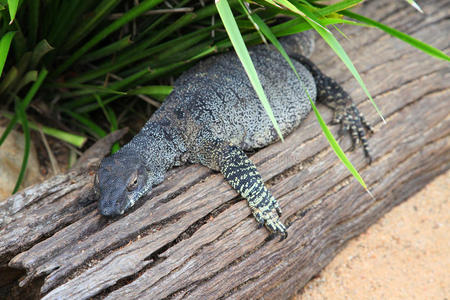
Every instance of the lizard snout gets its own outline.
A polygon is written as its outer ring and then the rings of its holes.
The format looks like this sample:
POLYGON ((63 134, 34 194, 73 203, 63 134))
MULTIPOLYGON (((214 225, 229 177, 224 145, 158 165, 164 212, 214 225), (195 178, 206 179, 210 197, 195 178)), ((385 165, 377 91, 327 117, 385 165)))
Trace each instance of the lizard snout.
POLYGON ((98 209, 101 215, 108 217, 114 217, 122 214, 123 213, 116 205, 112 205, 107 202, 108 201, 102 201, 101 198, 98 205, 98 209))

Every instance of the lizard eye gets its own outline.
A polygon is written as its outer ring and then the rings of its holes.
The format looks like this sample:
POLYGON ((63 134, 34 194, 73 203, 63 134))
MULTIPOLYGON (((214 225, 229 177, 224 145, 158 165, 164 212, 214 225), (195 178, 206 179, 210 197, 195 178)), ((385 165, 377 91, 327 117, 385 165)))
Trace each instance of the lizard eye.
POLYGON ((127 187, 127 190, 131 192, 132 191, 136 189, 138 185, 138 175, 136 171, 131 177, 127 187))

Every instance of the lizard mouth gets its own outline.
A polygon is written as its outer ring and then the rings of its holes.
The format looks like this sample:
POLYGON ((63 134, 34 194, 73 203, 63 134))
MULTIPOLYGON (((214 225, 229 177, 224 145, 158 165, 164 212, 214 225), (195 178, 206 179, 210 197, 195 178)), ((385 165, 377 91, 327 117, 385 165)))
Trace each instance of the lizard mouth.
POLYGON ((123 211, 121 211, 117 210, 114 206, 109 206, 100 204, 102 203, 100 200, 99 204, 98 209, 101 215, 102 215, 106 217, 114 217, 123 214, 123 211))
POLYGON ((105 216, 106 217, 115 217, 121 215, 125 212, 129 205, 129 201, 118 201, 114 202, 109 199, 105 197, 106 198, 100 198, 98 204, 98 209, 101 215, 105 216))

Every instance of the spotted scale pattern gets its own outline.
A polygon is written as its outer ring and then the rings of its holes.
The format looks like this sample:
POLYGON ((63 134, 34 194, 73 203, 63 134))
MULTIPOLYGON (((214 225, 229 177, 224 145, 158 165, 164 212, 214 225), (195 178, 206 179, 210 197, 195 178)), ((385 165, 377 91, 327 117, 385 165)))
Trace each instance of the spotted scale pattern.
MULTIPOLYGON (((136 136, 118 152, 103 161, 98 172, 96 187, 100 193, 99 208, 101 213, 107 216, 122 214, 142 195, 150 192, 152 187, 162 182, 168 169, 188 162, 199 163, 222 173, 229 184, 246 199, 257 222, 283 238, 287 236, 286 228, 280 220, 281 210, 278 203, 265 186, 259 172, 243 151, 260 148, 276 141, 278 137, 237 56, 232 52, 208 58, 184 73, 176 80, 173 91, 136 136), (130 178, 138 174, 138 188, 129 189, 130 178)), ((287 37, 281 40, 295 67, 300 76, 301 84, 285 60, 274 47, 263 45, 253 47, 249 51, 263 87, 283 135, 287 135, 312 111, 306 90, 312 99, 323 103, 335 111, 334 121, 341 124, 341 133, 350 131, 354 144, 362 143, 367 157, 371 157, 364 131, 371 128, 354 105, 348 94, 333 80, 325 75, 310 61, 300 54, 308 55, 315 44, 310 33, 287 37)))
POLYGON ((285 239, 287 236, 286 228, 279 218, 282 212, 276 200, 265 186, 260 174, 255 166, 240 148, 231 144, 227 144, 222 147, 221 151, 222 153, 219 164, 220 170, 227 182, 247 200, 254 217, 261 226, 265 225, 272 233, 279 234, 285 239))

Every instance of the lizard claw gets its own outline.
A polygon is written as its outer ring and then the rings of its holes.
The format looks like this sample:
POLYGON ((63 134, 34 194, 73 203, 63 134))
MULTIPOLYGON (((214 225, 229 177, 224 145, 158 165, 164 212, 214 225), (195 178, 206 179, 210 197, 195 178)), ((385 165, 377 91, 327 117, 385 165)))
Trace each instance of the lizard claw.
POLYGON ((271 235, 280 235, 283 241, 287 236, 287 230, 285 226, 281 221, 279 217, 277 209, 273 210, 263 210, 256 208, 253 209, 253 214, 259 224, 258 225, 258 229, 264 225, 271 233, 271 235))
POLYGON ((351 137, 352 141, 352 146, 351 151, 353 151, 357 146, 362 145, 365 155, 370 165, 372 159, 368 143, 366 136, 366 132, 373 132, 371 125, 366 121, 363 115, 362 115, 354 104, 347 106, 345 112, 345 116, 341 120, 341 128, 338 134, 349 133, 351 137))

